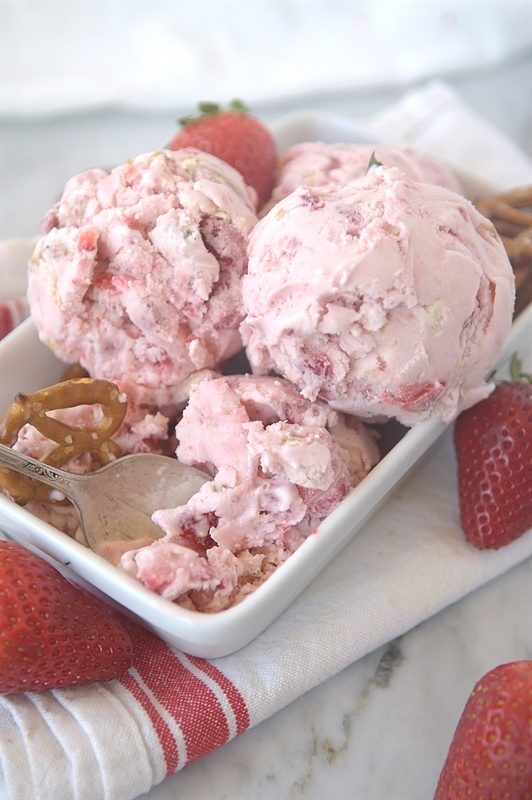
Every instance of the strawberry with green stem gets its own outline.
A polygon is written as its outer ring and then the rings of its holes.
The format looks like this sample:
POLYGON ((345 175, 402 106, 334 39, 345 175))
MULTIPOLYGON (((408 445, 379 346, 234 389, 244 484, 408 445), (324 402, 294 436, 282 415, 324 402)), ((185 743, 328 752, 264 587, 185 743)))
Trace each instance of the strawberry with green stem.
POLYGON ((467 540, 478 548, 498 549, 516 539, 532 527, 532 377, 522 372, 520 359, 515 355, 512 360, 510 380, 498 383, 490 396, 460 414, 455 423, 454 440, 457 460, 460 515, 461 524, 467 540))
POLYGON ((216 156, 236 169, 243 177, 246 184, 254 188, 257 194, 257 209, 261 208, 271 195, 277 163, 277 148, 273 136, 266 126, 249 112, 246 106, 239 100, 233 100, 226 109, 213 102, 199 102, 199 115, 184 117, 179 120, 182 126, 166 147, 172 150, 193 147, 216 156))

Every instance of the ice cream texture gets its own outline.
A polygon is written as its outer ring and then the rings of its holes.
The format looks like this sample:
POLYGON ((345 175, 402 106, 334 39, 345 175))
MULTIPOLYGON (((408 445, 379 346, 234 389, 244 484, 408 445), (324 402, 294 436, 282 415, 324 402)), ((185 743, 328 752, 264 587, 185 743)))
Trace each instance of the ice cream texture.
POLYGON ((396 167, 412 180, 439 185, 462 194, 462 187, 455 173, 446 165, 425 152, 400 143, 328 143, 320 141, 298 143, 288 148, 281 156, 277 179, 273 190, 271 199, 264 208, 260 215, 304 184, 314 189, 334 191, 342 188, 352 181, 364 177, 370 164, 377 162, 387 167, 396 167))
POLYGON ((492 386, 484 380, 510 331, 514 299, 514 278, 507 254, 491 222, 482 216, 467 199, 449 189, 408 179, 398 168, 379 166, 334 193, 302 186, 276 205, 256 226, 250 239, 248 272, 242 283, 246 317, 241 327, 249 361, 255 374, 280 374, 299 388, 304 398, 326 400, 332 408, 367 419, 394 417, 407 426, 432 417, 447 421, 491 392, 492 386))
POLYGON ((37 242, 30 260, 28 296, 32 315, 41 339, 66 363, 80 363, 92 377, 108 379, 118 384, 134 405, 161 409, 173 404, 176 387, 196 370, 214 367, 243 347, 237 327, 242 319, 241 280, 247 266, 246 248, 249 234, 256 222, 254 196, 237 171, 214 156, 189 148, 177 151, 159 150, 142 155, 110 171, 93 168, 68 180, 61 198, 42 220, 42 238, 37 242))
MULTIPOLYGON (((254 196, 237 172, 217 158, 191 148, 150 152, 110 171, 95 168, 72 178, 42 224, 42 233, 30 260, 28 293, 32 315, 42 340, 66 363, 79 362, 92 376, 114 381, 129 398, 128 417, 116 438, 124 452, 168 449, 172 421, 180 414, 175 430, 178 459, 213 476, 184 506, 158 510, 153 517, 164 533, 160 540, 112 544, 106 557, 151 590, 187 608, 210 613, 229 608, 257 589, 304 541, 379 461, 376 436, 364 422, 394 417, 407 426, 434 416, 447 420, 491 391, 484 378, 510 330, 514 293, 512 268, 493 226, 464 197, 453 173, 434 159, 400 145, 334 145, 306 142, 286 151, 272 200, 259 223, 254 208, 254 196), (222 375, 219 366, 245 346, 253 374, 222 375)), ((79 536, 73 509, 34 507, 34 512, 74 536, 79 536)), ((23 429, 17 447, 38 456, 47 444, 23 429)), ((87 458, 74 465, 74 470, 91 470, 87 458)))
POLYGON ((305 400, 294 386, 283 379, 265 376, 237 375, 203 379, 194 389, 176 429, 178 459, 207 471, 214 476, 182 507, 157 511, 152 518, 165 531, 165 536, 150 545, 123 553, 119 567, 158 593, 186 607, 207 612, 220 611, 240 601, 259 586, 316 529, 318 525, 363 478, 377 461, 380 454, 373 434, 361 422, 332 410, 325 402, 305 400))

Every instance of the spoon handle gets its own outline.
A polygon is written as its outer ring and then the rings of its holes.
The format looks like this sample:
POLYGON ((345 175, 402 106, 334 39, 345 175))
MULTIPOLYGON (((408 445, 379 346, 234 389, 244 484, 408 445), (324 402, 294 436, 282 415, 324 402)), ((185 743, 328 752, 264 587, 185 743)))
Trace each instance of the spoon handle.
POLYGON ((71 499, 73 493, 71 484, 77 480, 78 476, 49 466, 39 461, 12 449, 4 445, 0 444, 0 464, 16 471, 22 474, 36 479, 52 488, 57 490, 71 499))

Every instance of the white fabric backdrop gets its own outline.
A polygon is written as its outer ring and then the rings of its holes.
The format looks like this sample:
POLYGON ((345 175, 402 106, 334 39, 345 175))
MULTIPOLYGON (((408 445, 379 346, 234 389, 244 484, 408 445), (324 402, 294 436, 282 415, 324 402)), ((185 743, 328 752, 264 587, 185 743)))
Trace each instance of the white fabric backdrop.
POLYGON ((401 2, 345 0, 170 0, 1 0, 1 110, 5 117, 39 115, 110 106, 151 110, 193 105, 199 99, 227 100, 239 95, 252 105, 308 94, 407 83, 496 63, 532 45, 532 9, 529 0, 438 2, 401 2))

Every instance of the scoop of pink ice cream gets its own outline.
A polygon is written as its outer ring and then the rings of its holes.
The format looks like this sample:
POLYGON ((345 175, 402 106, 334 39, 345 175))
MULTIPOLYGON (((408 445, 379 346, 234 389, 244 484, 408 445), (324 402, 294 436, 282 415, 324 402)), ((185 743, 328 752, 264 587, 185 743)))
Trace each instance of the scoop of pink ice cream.
POLYGON ((214 156, 190 148, 177 151, 161 150, 142 155, 110 172, 92 168, 67 182, 61 199, 46 215, 42 224, 44 235, 37 244, 30 259, 28 293, 32 315, 42 340, 65 362, 82 364, 92 377, 111 379, 127 393, 130 403, 161 407, 172 403, 174 389, 195 370, 215 366, 242 348, 238 327, 242 317, 241 280, 247 266, 246 247, 250 231, 256 222, 252 195, 238 172, 214 156))
POLYGON ((366 173, 370 164, 376 162, 388 167, 396 167, 402 171, 408 179, 439 185, 460 193, 462 189, 460 182, 452 170, 442 163, 424 152, 402 144, 372 144, 346 143, 330 144, 319 141, 299 143, 287 149, 281 157, 277 181, 270 200, 261 213, 262 215, 276 203, 303 185, 316 189, 327 191, 335 191, 342 188, 351 181, 362 178, 366 173))
POLYGON ((153 590, 202 611, 217 611, 239 601, 266 579, 276 567, 286 559, 378 461, 378 450, 373 436, 364 425, 332 410, 326 403, 307 401, 293 385, 281 379, 238 375, 204 380, 194 390, 176 430, 178 440, 177 457, 182 461, 210 472, 215 477, 183 506, 156 512, 153 517, 167 535, 146 547, 123 554, 121 567, 153 590))
POLYGON ((395 417, 408 426, 433 416, 447 421, 489 393, 492 387, 485 382, 485 375, 493 365, 510 330, 514 299, 514 277, 506 252, 494 228, 465 198, 445 188, 406 179, 398 169, 379 167, 336 193, 326 194, 302 187, 280 202, 255 228, 250 241, 248 273, 243 282, 243 295, 247 316, 241 328, 252 370, 257 373, 276 372, 296 384, 307 399, 323 398, 334 408, 366 418, 395 417))

